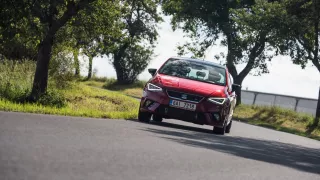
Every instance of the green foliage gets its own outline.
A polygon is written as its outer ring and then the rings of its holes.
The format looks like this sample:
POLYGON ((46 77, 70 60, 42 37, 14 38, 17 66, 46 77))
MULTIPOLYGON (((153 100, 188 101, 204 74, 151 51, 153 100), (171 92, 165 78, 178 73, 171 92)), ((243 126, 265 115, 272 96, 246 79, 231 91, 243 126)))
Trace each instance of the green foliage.
MULTIPOLYGON (((110 49, 113 49, 115 44, 114 39, 120 38, 121 32, 121 19, 120 1, 111 1, 97 0, 91 4, 90 8, 88 8, 83 11, 78 13, 76 17, 71 20, 65 28, 66 29, 71 29, 68 31, 68 36, 71 37, 71 41, 69 41, 69 45, 77 49, 81 48, 81 53, 85 55, 89 58, 89 68, 88 79, 92 74, 92 59, 99 55, 103 55, 105 52, 109 53, 110 49)), ((63 33, 59 35, 62 39, 66 36, 63 33)))
MULTIPOLYGON (((316 0, 303 1, 299 0, 283 1, 282 4, 287 13, 281 18, 285 18, 287 27, 289 27, 285 36, 280 36, 284 38, 285 43, 281 44, 285 49, 284 54, 290 55, 294 63, 301 65, 302 68, 305 68, 307 63, 311 61, 320 73, 320 48, 319 44, 320 34, 320 11, 319 13, 320 6, 320 2, 316 0)), ((279 28, 280 33, 284 30, 281 28, 279 28)))
POLYGON ((270 49, 267 43, 269 40, 270 35, 268 30, 269 28, 260 29, 254 33, 248 29, 248 24, 253 23, 252 18, 248 16, 255 13, 255 11, 252 7, 257 3, 262 3, 262 1, 244 0, 246 1, 226 1, 222 0, 216 1, 204 0, 196 1, 180 0, 176 1, 172 0, 165 0, 163 6, 164 12, 168 15, 172 15, 172 25, 173 29, 182 28, 188 37, 191 38, 191 42, 178 46, 179 56, 191 53, 193 57, 203 57, 207 49, 218 42, 218 37, 223 37, 219 44, 228 47, 228 54, 226 55, 222 53, 216 54, 215 57, 222 64, 226 64, 236 83, 241 84, 243 80, 249 73, 252 69, 256 70, 255 75, 259 75, 262 73, 268 73, 267 62, 271 60, 272 54, 266 52, 270 49), (241 72, 237 72, 235 65, 245 63, 245 67, 241 72))
POLYGON ((0 12, 1 21, 0 24, 0 54, 4 56, 7 59, 13 60, 30 59, 35 60, 37 53, 37 47, 40 41, 39 31, 37 31, 39 21, 35 18, 31 18, 28 14, 25 14, 27 7, 24 7, 24 2, 20 1, 9 1, 5 0, 1 1, 0 12))
MULTIPOLYGON (((28 97, 31 92, 32 85, 34 72, 36 66, 34 61, 27 60, 21 61, 12 61, 4 60, 0 62, 0 99, 5 99, 13 102, 22 103, 26 103, 28 97)), ((58 92, 53 90, 49 90, 48 92, 40 96, 39 100, 34 103, 43 105, 60 107, 64 106, 64 97, 58 92)), ((52 78, 51 84, 53 89, 57 87, 61 87, 61 83, 64 84, 68 83, 64 80, 63 74, 59 77, 63 79, 58 79, 52 78)))
POLYGON ((137 88, 141 89, 140 92, 141 90, 142 92, 142 87, 143 89, 146 83, 145 81, 138 81, 138 80, 128 85, 119 84, 116 79, 110 78, 108 78, 104 83, 103 88, 111 90, 121 90, 128 89, 137 88))
POLYGON ((116 67, 117 70, 118 68, 117 74, 118 78, 121 77, 120 81, 118 83, 126 84, 130 84, 134 83, 137 79, 137 77, 148 65, 153 55, 153 51, 152 47, 140 46, 141 45, 132 44, 132 45, 128 47, 126 51, 123 53, 122 58, 119 59, 118 62, 114 63, 116 67), (120 70, 119 67, 125 67, 120 70))
POLYGON ((74 78, 73 72, 74 66, 72 59, 73 58, 68 50, 64 49, 64 47, 59 47, 61 48, 57 48, 53 51, 55 52, 50 62, 49 71, 49 78, 53 80, 53 84, 56 88, 61 89, 67 88, 72 84, 70 84, 74 78))
POLYGON ((3 60, 1 61, 0 62, 0 98, 5 98, 14 101, 24 101, 26 96, 30 93, 31 85, 32 85, 33 77, 35 69, 35 63, 31 61, 26 60, 18 61, 13 61, 3 60))
POLYGON ((69 26, 67 26, 68 22, 80 12, 85 9, 89 8, 92 2, 97 0, 88 0, 66 1, 57 0, 43 1, 44 0, 36 1, 23 1, 13 0, 15 1, 3 0, 4 5, 0 7, 0 16, 5 19, 0 24, 0 36, 2 40, 0 44, 9 40, 13 37, 20 35, 20 31, 29 33, 23 34, 27 40, 34 39, 39 43, 35 44, 40 46, 37 47, 37 66, 34 79, 33 86, 30 97, 33 100, 37 100, 40 96, 46 92, 48 83, 48 68, 52 53, 52 48, 59 44, 66 45, 71 37, 69 36, 59 36, 59 32, 65 35, 73 29, 69 26))
POLYGON ((55 107, 60 108, 66 106, 65 98, 63 94, 60 92, 59 91, 50 89, 49 91, 48 91, 44 94, 42 94, 37 102, 39 104, 46 106, 55 107))
POLYGON ((125 84, 132 83, 136 80, 138 74, 140 74, 146 67, 152 57, 153 53, 154 44, 157 39, 158 34, 156 29, 157 27, 157 23, 161 22, 162 20, 157 9, 158 0, 141 0, 135 1, 129 0, 122 3, 121 9, 123 13, 121 19, 122 25, 121 36, 115 39, 114 44, 114 49, 106 49, 106 54, 111 53, 112 57, 112 62, 117 74, 117 80, 121 83, 125 84))
MULTIPOLYGON (((87 85, 79 84, 70 89, 61 91, 61 90, 57 91, 65 97, 65 105, 62 107, 54 105, 54 106, 43 105, 39 103, 25 103, 21 104, 4 99, 0 98, 0 110, 9 111, 14 111, 34 113, 49 114, 72 116, 78 116, 100 118, 123 119, 132 119, 137 118, 137 110, 139 106, 139 102, 136 100, 116 92, 109 91, 86 86, 87 85)), ((56 99, 55 95, 52 94, 48 96, 52 96, 56 99)), ((52 101, 53 97, 50 97, 50 101, 52 101)), ((45 104, 48 104, 47 100, 45 104)))
POLYGON ((296 112, 291 110, 284 109, 277 107, 252 106, 244 105, 239 105, 235 110, 234 115, 234 119, 243 121, 252 124, 274 129, 290 133, 308 137, 320 140, 320 128, 319 123, 315 124, 314 118, 310 115, 305 114, 296 112))
POLYGON ((268 1, 259 0, 257 4, 253 9, 255 13, 248 15, 245 11, 241 12, 241 23, 249 27, 248 32, 253 33, 260 31, 263 29, 267 29, 271 37, 270 45, 276 49, 276 54, 290 55, 295 64, 299 64, 303 68, 305 68, 307 63, 311 61, 317 68, 320 72, 319 37, 320 39, 320 12, 319 14, 320 4, 318 0, 283 0, 266 2, 268 1))

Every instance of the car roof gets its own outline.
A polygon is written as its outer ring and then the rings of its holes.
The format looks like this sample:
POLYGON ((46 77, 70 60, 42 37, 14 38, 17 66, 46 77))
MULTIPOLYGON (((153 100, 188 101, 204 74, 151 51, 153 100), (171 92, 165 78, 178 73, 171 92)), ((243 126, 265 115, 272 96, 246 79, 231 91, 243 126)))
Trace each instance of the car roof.
POLYGON ((194 58, 182 57, 171 57, 168 59, 174 59, 185 60, 195 62, 204 64, 209 65, 214 65, 214 66, 226 69, 226 66, 221 65, 217 63, 212 62, 205 60, 198 59, 194 58))

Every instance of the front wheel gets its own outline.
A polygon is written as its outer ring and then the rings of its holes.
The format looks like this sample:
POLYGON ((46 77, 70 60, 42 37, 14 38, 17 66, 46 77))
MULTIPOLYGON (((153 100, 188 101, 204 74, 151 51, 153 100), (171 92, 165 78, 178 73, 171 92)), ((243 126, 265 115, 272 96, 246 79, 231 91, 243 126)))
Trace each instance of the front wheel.
POLYGON ((217 134, 224 135, 226 130, 226 126, 224 125, 222 128, 218 127, 213 127, 213 133, 217 134))
POLYGON ((232 121, 230 121, 230 122, 227 126, 225 131, 226 133, 230 133, 232 125, 232 121))
POLYGON ((153 115, 153 121, 158 122, 162 122, 163 118, 161 116, 157 115, 153 115))
POLYGON ((139 110, 138 116, 138 120, 141 122, 150 122, 151 116, 151 114, 147 112, 143 112, 139 110))

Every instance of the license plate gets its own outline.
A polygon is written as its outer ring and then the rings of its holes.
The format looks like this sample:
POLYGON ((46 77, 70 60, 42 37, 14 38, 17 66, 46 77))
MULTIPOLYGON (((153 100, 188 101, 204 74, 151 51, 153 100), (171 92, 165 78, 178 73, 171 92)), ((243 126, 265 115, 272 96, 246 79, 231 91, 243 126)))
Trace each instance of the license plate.
POLYGON ((169 105, 173 107, 175 107, 188 110, 195 111, 196 109, 196 104, 186 102, 174 100, 170 100, 170 101, 169 105))

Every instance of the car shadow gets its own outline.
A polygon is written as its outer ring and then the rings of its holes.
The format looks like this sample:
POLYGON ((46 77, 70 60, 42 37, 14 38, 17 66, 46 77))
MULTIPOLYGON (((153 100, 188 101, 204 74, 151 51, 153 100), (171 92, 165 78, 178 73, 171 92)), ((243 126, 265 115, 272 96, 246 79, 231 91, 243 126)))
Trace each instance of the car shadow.
POLYGON ((136 122, 138 123, 149 124, 151 125, 164 127, 176 129, 185 130, 197 132, 206 133, 212 134, 213 131, 208 129, 201 128, 189 126, 179 125, 181 124, 176 124, 165 122, 159 122, 151 121, 147 123, 145 122, 141 122, 135 119, 127 119, 125 120, 136 122))
POLYGON ((204 148, 240 157, 284 166, 311 173, 320 174, 320 149, 304 147, 302 146, 291 144, 273 141, 250 138, 235 136, 229 136, 213 135, 211 130, 169 123, 165 122, 159 123, 151 122, 149 127, 140 129, 158 135, 158 137, 188 146, 204 148), (167 127, 171 129, 156 128, 152 128, 152 126, 167 127), (183 130, 188 130, 186 131, 178 131, 178 129, 183 130))

